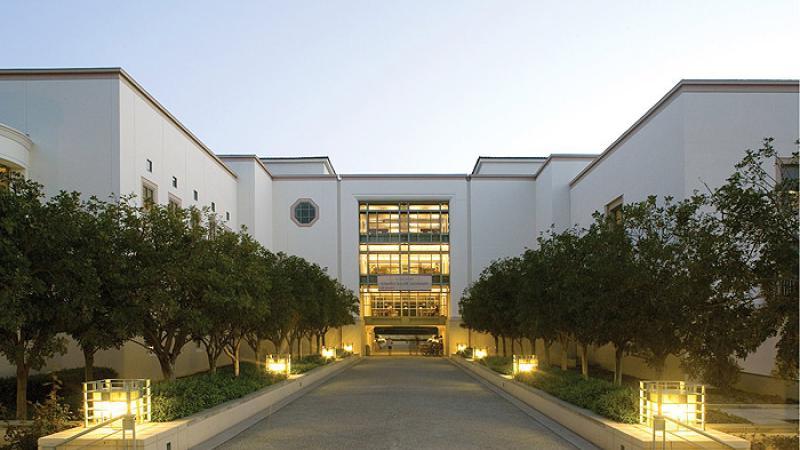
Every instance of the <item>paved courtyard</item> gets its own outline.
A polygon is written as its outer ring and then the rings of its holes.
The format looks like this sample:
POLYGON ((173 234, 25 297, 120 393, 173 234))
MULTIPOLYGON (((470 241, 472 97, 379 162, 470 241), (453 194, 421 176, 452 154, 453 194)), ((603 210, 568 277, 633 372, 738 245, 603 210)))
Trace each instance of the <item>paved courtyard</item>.
POLYGON ((416 357, 379 357, 368 358, 248 429, 221 447, 225 449, 298 449, 319 448, 342 449, 485 449, 489 448, 516 449, 560 449, 575 448, 521 409, 475 380, 444 359, 416 357))

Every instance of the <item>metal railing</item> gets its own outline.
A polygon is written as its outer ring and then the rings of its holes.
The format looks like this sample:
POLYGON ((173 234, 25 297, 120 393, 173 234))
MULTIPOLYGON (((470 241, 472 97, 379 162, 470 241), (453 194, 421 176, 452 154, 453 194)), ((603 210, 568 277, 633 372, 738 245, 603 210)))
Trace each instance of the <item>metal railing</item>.
MULTIPOLYGON (((121 429, 114 429, 114 431, 108 434, 93 440, 92 443, 98 440, 104 439, 108 437, 121 432, 122 436, 123 449, 136 449, 136 416, 132 414, 113 418, 89 427, 82 431, 62 440, 56 444, 44 445, 40 447, 44 450, 55 450, 77 439, 101 428, 105 428, 117 421, 122 421, 122 425, 121 429), (125 431, 131 431, 130 441, 125 431)), ((77 448, 82 448, 89 447, 91 443, 85 445, 77 448)))
POLYGON ((716 448, 731 449, 735 448, 719 438, 709 433, 702 429, 665 416, 655 416, 653 418, 651 450, 655 450, 659 448, 663 450, 667 450, 667 433, 684 443, 692 447, 700 449, 716 448), (704 437, 714 442, 714 446, 710 447, 701 442, 691 440, 674 431, 668 431, 666 425, 667 421, 678 426, 678 430, 685 429, 704 437), (661 443, 661 447, 656 447, 658 442, 657 435, 660 430, 661 443))

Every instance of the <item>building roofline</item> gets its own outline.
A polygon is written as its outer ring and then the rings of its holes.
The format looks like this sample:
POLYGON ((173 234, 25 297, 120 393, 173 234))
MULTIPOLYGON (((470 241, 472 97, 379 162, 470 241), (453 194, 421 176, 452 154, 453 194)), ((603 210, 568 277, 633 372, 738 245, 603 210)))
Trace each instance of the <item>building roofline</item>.
POLYGON ((273 175, 263 163, 260 157, 254 154, 225 154, 223 155, 217 155, 224 161, 228 159, 235 160, 244 160, 251 159, 256 161, 258 166, 271 178, 273 178, 273 175))
POLYGON ((184 125, 146 90, 129 74, 122 67, 100 67, 96 68, 50 68, 28 69, 0 69, 0 77, 7 76, 100 76, 108 75, 117 76, 127 82, 172 122, 188 137, 193 141, 210 156, 224 169, 237 180, 238 178, 235 172, 225 165, 223 161, 193 133, 184 125))
POLYGON ((318 161, 322 162, 326 167, 330 173, 330 175, 338 175, 334 168, 328 156, 298 156, 296 157, 259 157, 263 161, 268 161, 272 163, 292 163, 298 161, 318 161))
POLYGON ((777 79, 773 80, 765 79, 752 80, 734 79, 682 79, 614 141, 577 175, 569 183, 570 189, 576 184, 595 167, 614 151, 641 127, 657 114, 682 92, 767 92, 776 90, 780 92, 798 92, 798 86, 799 80, 793 79, 777 79))
POLYGON ((539 168, 534 175, 534 176, 538 178, 539 174, 549 165, 551 161, 556 160, 594 160, 599 154, 580 153, 582 154, 572 154, 560 153, 558 154, 551 154, 539 168))
POLYGON ((525 156, 479 156, 476 160, 471 173, 472 175, 476 175, 476 173, 483 160, 497 160, 520 161, 533 161, 544 160, 548 157, 544 157, 532 156, 531 157, 525 156))

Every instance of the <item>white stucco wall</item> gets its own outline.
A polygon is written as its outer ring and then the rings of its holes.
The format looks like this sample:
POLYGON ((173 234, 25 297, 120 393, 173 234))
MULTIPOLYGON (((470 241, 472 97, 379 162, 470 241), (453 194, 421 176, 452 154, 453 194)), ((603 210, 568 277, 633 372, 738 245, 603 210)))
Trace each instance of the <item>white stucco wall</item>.
POLYGON ((307 160, 303 159, 291 160, 271 160, 267 157, 263 161, 271 173, 275 175, 328 175, 332 174, 326 165, 324 160, 320 159, 307 160))
POLYGON ((118 190, 117 154, 119 146, 118 134, 117 77, 100 75, 91 78, 68 76, 39 76, 35 77, 2 75, 0 79, 0 122, 28 135, 33 144, 30 154, 28 176, 44 184, 47 195, 53 195, 62 190, 82 192, 86 196, 93 194, 104 197, 118 190))
POLYGON ((537 238, 552 228, 556 232, 562 231, 573 225, 570 215, 570 193, 569 182, 590 162, 590 158, 576 157, 558 157, 550 160, 538 173, 536 179, 536 195, 534 204, 536 211, 535 234, 537 238))
POLYGON ((23 133, 13 128, 0 123, 0 164, 4 165, 18 171, 26 171, 29 167, 30 152, 33 145, 29 138, 23 133))
POLYGON ((493 159, 481 159, 474 174, 479 175, 533 175, 544 162, 545 158, 527 159, 501 159, 503 158, 493 159))
POLYGON ((232 228, 238 226, 237 209, 237 178, 230 170, 207 152, 137 90, 125 81, 119 81, 120 193, 125 194, 135 194, 140 197, 142 183, 144 179, 157 186, 157 202, 167 203, 169 193, 179 199, 183 207, 209 207, 214 201, 217 213, 223 220, 230 211, 232 228), (148 158, 154 163, 152 173, 145 170, 148 158), (174 188, 171 183, 173 175, 178 178, 178 187, 174 188), (198 201, 193 200, 193 190, 198 190, 198 201))
POLYGON ((268 249, 272 248, 272 179, 258 160, 254 156, 242 157, 222 156, 221 159, 238 175, 237 192, 238 197, 237 204, 239 221, 238 226, 245 226, 249 234, 268 249))

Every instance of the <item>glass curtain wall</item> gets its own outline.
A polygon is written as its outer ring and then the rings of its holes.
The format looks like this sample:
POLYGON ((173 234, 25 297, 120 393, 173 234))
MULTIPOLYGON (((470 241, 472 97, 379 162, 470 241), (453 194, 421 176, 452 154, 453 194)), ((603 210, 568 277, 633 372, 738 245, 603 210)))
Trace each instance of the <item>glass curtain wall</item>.
POLYGON ((446 202, 427 203, 413 202, 363 202, 359 205, 360 241, 359 247, 360 287, 361 304, 364 316, 383 317, 425 317, 446 316, 450 295, 449 277, 450 273, 449 244, 449 208, 446 202), (432 287, 430 291, 379 291, 377 278, 381 275, 431 275, 432 287))

